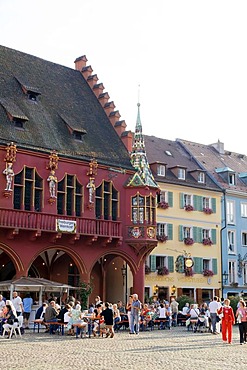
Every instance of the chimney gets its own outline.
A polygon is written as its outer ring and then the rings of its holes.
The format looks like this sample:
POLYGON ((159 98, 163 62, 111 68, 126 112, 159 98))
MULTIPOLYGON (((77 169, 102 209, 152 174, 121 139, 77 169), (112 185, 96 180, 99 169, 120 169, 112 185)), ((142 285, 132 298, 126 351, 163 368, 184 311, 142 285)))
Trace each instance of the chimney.
POLYGON ((115 108, 115 105, 113 101, 109 102, 108 102, 104 105, 104 109, 107 116, 109 116, 111 112, 113 112, 115 108))
POLYGON ((127 126, 124 120, 120 120, 122 121, 117 121, 114 126, 115 130, 117 133, 120 138, 122 134, 124 131, 125 133, 126 126, 127 126))
POLYGON ((100 84, 95 84, 93 87, 93 91, 97 98, 99 97, 99 96, 103 91, 105 87, 104 87, 103 83, 98 83, 100 84))
POLYGON ((122 141, 129 153, 131 153, 132 149, 133 139, 133 133, 130 131, 126 131, 122 133, 121 138, 122 141))
POLYGON ((217 141, 219 142, 212 144, 209 145, 213 147, 218 151, 218 153, 223 155, 224 153, 225 155, 224 147, 224 143, 220 142, 220 140, 217 141))
POLYGON ((116 122, 118 122, 120 117, 122 116, 120 115, 119 111, 114 111, 109 114, 109 119, 113 127, 115 127, 116 122))
POLYGON ((93 70, 91 66, 90 64, 90 66, 86 66, 82 68, 82 71, 81 71, 85 79, 87 80, 90 75, 92 74, 93 70))
POLYGON ((80 57, 79 57, 74 61, 75 65, 75 69, 79 71, 82 71, 83 67, 87 66, 86 65, 87 59, 85 55, 84 55, 80 57))
POLYGON ((106 93, 101 93, 98 98, 99 101, 102 107, 103 107, 107 104, 110 97, 108 93, 109 92, 104 92, 106 93))
POLYGON ((97 83, 98 79, 97 74, 93 74, 95 75, 90 75, 87 79, 87 81, 91 89, 93 89, 93 86, 97 83))

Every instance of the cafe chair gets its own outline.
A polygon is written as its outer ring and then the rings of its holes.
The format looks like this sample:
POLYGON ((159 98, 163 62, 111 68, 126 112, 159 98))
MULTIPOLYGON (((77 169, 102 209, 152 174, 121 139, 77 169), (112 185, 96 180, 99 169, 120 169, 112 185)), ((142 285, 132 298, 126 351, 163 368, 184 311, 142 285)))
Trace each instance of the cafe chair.
POLYGON ((9 336, 8 338, 11 339, 13 334, 16 338, 17 338, 18 333, 20 337, 22 337, 21 330, 21 328, 23 324, 23 316, 17 316, 18 322, 14 322, 13 325, 9 325, 8 323, 8 328, 4 327, 3 336, 4 338, 6 331, 7 333, 9 328, 10 329, 9 336))

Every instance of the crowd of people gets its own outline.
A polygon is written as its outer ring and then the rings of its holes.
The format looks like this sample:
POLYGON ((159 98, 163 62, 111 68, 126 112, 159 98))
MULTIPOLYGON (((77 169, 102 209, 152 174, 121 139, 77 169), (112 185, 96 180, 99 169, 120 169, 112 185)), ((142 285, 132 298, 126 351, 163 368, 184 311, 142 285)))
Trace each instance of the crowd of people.
MULTIPOLYGON (((129 296, 128 302, 124 305, 120 300, 116 303, 103 302, 99 296, 95 297, 95 302, 89 305, 88 310, 82 310, 81 303, 72 296, 68 298, 66 303, 62 307, 56 302, 56 298, 53 296, 45 302, 39 308, 36 313, 35 320, 46 326, 46 333, 55 334, 58 328, 57 323, 66 324, 68 329, 67 334, 73 336, 79 333, 83 336, 86 336, 92 332, 93 336, 103 336, 113 338, 116 331, 119 331, 122 326, 129 328, 129 335, 139 335, 140 330, 150 330, 157 324, 159 330, 169 329, 173 326, 182 325, 186 325, 188 330, 192 329, 195 331, 205 328, 214 335, 221 333, 223 341, 232 344, 232 328, 236 321, 239 327, 240 345, 247 343, 247 312, 246 303, 240 299, 235 316, 229 299, 220 299, 215 296, 209 304, 203 303, 200 305, 186 303, 184 307, 179 310, 179 305, 174 296, 170 301, 153 302, 152 304, 142 303, 139 299, 137 293, 129 296)), ((6 300, 0 294, 0 334, 4 328, 8 334, 12 324, 18 320, 19 316, 23 315, 23 328, 28 329, 29 320, 33 302, 30 294, 27 294, 23 301, 17 292, 13 292, 12 300, 6 300)))

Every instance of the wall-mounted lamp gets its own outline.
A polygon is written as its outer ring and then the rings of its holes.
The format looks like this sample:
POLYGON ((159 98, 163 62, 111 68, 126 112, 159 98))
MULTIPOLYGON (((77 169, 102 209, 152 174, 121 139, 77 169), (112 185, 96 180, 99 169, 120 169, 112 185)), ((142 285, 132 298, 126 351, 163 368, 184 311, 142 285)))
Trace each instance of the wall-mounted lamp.
POLYGON ((174 295, 175 295, 176 291, 176 287, 174 284, 171 288, 171 294, 174 295))
POLYGON ((226 284, 228 279, 228 274, 229 276, 228 272, 227 274, 225 270, 224 273, 222 275, 223 283, 226 284))
POLYGON ((154 286, 154 294, 157 294, 159 287, 157 284, 154 286))

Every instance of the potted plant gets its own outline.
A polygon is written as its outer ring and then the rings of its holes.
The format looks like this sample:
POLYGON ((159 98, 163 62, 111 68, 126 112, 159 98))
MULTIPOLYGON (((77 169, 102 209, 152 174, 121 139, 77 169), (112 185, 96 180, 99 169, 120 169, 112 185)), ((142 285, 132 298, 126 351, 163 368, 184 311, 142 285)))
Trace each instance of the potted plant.
POLYGON ((157 270, 157 274, 160 275, 165 276, 163 275, 168 275, 169 273, 169 269, 165 266, 161 267, 158 267, 157 270))
POLYGON ((192 205, 188 204, 189 205, 185 205, 184 209, 187 211, 193 211, 194 209, 194 207, 192 205))
POLYGON ((169 204, 166 202, 164 201, 162 201, 158 203, 158 208, 166 209, 169 208, 169 204))
POLYGON ((202 242, 203 245, 207 245, 211 246, 213 243, 211 239, 209 238, 204 238, 202 242))
POLYGON ((203 272, 203 276, 208 277, 212 277, 214 275, 213 271, 208 269, 204 269, 203 272))
POLYGON ((159 233, 156 237, 158 241, 162 242, 162 243, 167 241, 168 240, 168 236, 163 234, 164 235, 159 235, 159 233))
POLYGON ((194 242, 193 238, 187 237, 188 238, 184 238, 184 244, 187 245, 193 245, 194 243, 194 242))
POLYGON ((212 209, 208 207, 204 207, 203 210, 203 211, 205 214, 209 214, 209 215, 213 213, 213 210, 212 209))

